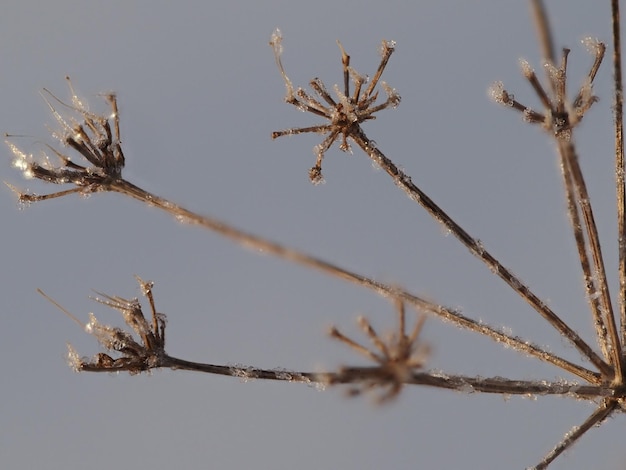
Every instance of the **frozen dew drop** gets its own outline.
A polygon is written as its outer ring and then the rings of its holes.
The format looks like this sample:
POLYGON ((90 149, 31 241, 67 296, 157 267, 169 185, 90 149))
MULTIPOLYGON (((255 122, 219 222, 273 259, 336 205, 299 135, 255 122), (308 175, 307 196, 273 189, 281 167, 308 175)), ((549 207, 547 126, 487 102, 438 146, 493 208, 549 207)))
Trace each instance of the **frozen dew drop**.
POLYGON ((13 167, 21 171, 25 171, 29 168, 29 164, 27 162, 25 158, 18 157, 13 159, 12 164, 13 167))
POLYGON ((180 215, 180 214, 175 216, 176 221, 183 224, 192 224, 193 222, 190 218, 184 215, 180 215))
POLYGON ((98 320, 97 319, 94 314, 90 312, 89 315, 89 322, 86 323, 84 327, 86 333, 90 334, 94 334, 94 331, 98 328, 99 324, 98 320))
POLYGON ((81 357, 73 347, 71 344, 67 343, 67 361, 70 368, 75 372, 80 372, 83 361, 81 357))
POLYGON ((325 391, 327 387, 327 386, 325 383, 321 382, 313 382, 315 383, 310 383, 309 385, 314 387, 317 391, 325 391))
POLYGON ((236 365, 230 366, 232 377, 238 377, 241 381, 241 382, 245 383, 257 377, 254 372, 250 367, 239 364, 234 364, 236 365))
POLYGON ((29 208, 32 203, 32 202, 21 198, 19 199, 18 200, 18 210, 24 210, 28 208, 29 208))
POLYGON ((514 94, 507 94, 507 99, 505 103, 506 106, 512 107, 514 106, 514 102, 515 96, 514 94))
POLYGON ((601 297, 601 292, 597 291, 590 293, 589 298, 591 300, 596 300, 601 297))
POLYGON ((32 155, 28 155, 21 151, 17 146, 10 142, 6 141, 6 142, 14 156, 10 164, 16 169, 22 171, 24 179, 32 179, 34 175, 32 168, 32 155))
POLYGON ((485 249, 482 242, 480 240, 476 240, 475 250, 477 255, 481 256, 485 253, 485 249))
POLYGON ((463 393, 470 394, 475 393, 475 389, 474 389, 473 385, 470 384, 466 382, 462 384, 458 390, 463 393))
POLYGON ((513 331, 511 327, 507 326, 504 326, 500 328, 500 332, 505 335, 510 337, 513 336, 513 331))
POLYGON ((290 382, 294 379, 293 375, 289 372, 285 370, 277 369, 276 371, 275 369, 276 376, 278 379, 288 381, 290 382))

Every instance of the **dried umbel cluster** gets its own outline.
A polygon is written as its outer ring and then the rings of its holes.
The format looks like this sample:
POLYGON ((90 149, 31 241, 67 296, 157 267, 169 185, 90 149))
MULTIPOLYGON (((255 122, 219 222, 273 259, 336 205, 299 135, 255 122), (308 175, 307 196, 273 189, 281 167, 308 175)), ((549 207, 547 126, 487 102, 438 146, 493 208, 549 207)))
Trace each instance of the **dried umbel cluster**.
MULTIPOLYGON (((373 368, 368 376, 361 382, 349 389, 349 394, 353 396, 379 388, 387 389, 377 397, 377 403, 384 403, 396 398, 413 373, 420 370, 424 367, 431 348, 425 343, 419 341, 419 336, 425 321, 426 317, 423 313, 419 315, 410 334, 406 334, 406 324, 405 305, 402 300, 395 301, 398 318, 398 327, 397 332, 389 335, 386 340, 377 333, 366 318, 362 316, 358 318, 359 325, 374 346, 375 350, 371 350, 342 334, 335 326, 330 329, 330 336, 346 344, 366 358, 378 364, 378 368, 373 368)), ((329 384, 335 383, 342 377, 342 373, 349 374, 351 368, 343 368, 336 378, 331 378, 329 384)))
POLYGON ((282 33, 277 29, 272 35, 270 43, 273 49, 276 62, 287 88, 285 101, 302 111, 308 112, 327 119, 330 123, 301 128, 293 128, 272 133, 272 138, 311 132, 327 135, 324 141, 315 147, 314 151, 317 157, 316 164, 309 170, 309 178, 315 184, 323 182, 322 163, 325 153, 341 135, 340 151, 352 152, 348 139, 361 132, 359 127, 361 123, 376 118, 375 113, 389 107, 396 108, 402 99, 397 92, 380 79, 391 55, 395 49, 395 42, 383 40, 380 47, 381 60, 377 70, 372 79, 360 74, 350 66, 350 58, 339 41, 337 42, 342 55, 343 77, 343 90, 336 84, 333 88, 336 98, 331 96, 323 82, 318 77, 311 80, 310 87, 319 98, 315 98, 300 87, 295 90, 283 67, 281 59, 282 51, 282 33), (386 95, 386 100, 378 104, 379 92, 376 88, 379 83, 386 95), (350 92, 350 79, 354 84, 354 90, 350 92))
POLYGON ((154 282, 144 281, 136 275, 143 297, 147 298, 150 308, 150 315, 146 315, 138 298, 129 299, 100 293, 93 300, 120 312, 127 328, 120 328, 101 323, 92 312, 89 321, 84 324, 42 291, 38 291, 95 338, 104 350, 90 358, 81 356, 68 343, 68 361, 73 370, 93 372, 128 372, 132 375, 160 368, 178 369, 232 376, 246 381, 256 379, 275 380, 304 383, 322 389, 329 386, 350 384, 349 394, 353 396, 366 392, 375 392, 380 389, 384 390, 376 397, 376 403, 389 402, 397 397, 404 385, 411 382, 422 370, 429 353, 429 347, 418 339, 426 317, 420 314, 410 334, 406 334, 406 323, 404 303, 398 299, 395 303, 398 316, 398 330, 386 338, 380 337, 364 317, 359 317, 359 323, 378 351, 372 351, 343 335, 334 326, 329 335, 349 346, 377 365, 370 367, 342 367, 338 372, 300 372, 281 369, 263 369, 240 365, 217 365, 187 361, 170 356, 165 350, 166 315, 157 312, 152 291, 154 282))
POLYGON ((120 312, 129 330, 100 323, 94 314, 90 312, 90 320, 84 325, 66 310, 61 309, 83 327, 86 332, 94 336, 98 342, 108 353, 100 352, 92 358, 80 357, 70 344, 68 347, 68 359, 71 367, 77 371, 104 372, 114 372, 127 371, 133 374, 161 367, 166 356, 165 351, 165 338, 166 316, 161 313, 157 313, 152 292, 153 283, 144 281, 140 278, 136 277, 143 295, 149 302, 151 314, 151 319, 146 318, 138 298, 130 299, 98 293, 94 300, 120 312))
MULTIPOLYGON (((371 350, 333 328, 330 336, 347 345, 374 364, 366 367, 343 366, 336 372, 296 372, 242 366, 203 364, 175 358, 165 352, 165 316, 156 312, 150 283, 137 279, 150 305, 150 315, 145 315, 138 300, 100 294, 97 301, 121 312, 128 329, 105 326, 93 316, 84 327, 108 351, 86 360, 70 349, 70 359, 74 369, 98 372, 127 371, 133 374, 159 367, 233 376, 247 380, 252 378, 327 385, 347 384, 352 395, 375 391, 377 402, 387 402, 397 397, 406 385, 419 385, 466 392, 496 393, 502 395, 554 395, 593 402, 597 408, 585 421, 571 430, 534 468, 544 469, 589 430, 616 412, 626 409, 626 247, 626 193, 624 182, 621 65, 621 51, 618 34, 614 33, 615 117, 620 292, 616 316, 610 296, 596 225, 573 138, 573 131, 596 100, 591 88, 605 51, 605 45, 593 40, 584 41, 596 59, 573 100, 567 98, 567 48, 556 66, 547 20, 540 0, 532 0, 546 62, 547 87, 543 86, 526 61, 521 62, 524 75, 539 97, 543 110, 539 112, 521 104, 497 82, 490 91, 495 101, 521 112, 527 122, 541 125, 556 141, 572 232, 575 239, 599 352, 523 282, 427 195, 366 136, 360 124, 373 119, 378 111, 399 105, 400 96, 380 79, 394 48, 394 42, 382 41, 380 65, 370 81, 350 67, 350 58, 340 44, 344 87, 334 86, 334 98, 318 78, 309 82, 314 94, 294 88, 282 65, 282 36, 277 29, 270 42, 287 91, 286 102, 326 120, 324 124, 273 132, 272 137, 313 132, 326 136, 315 149, 317 160, 309 174, 312 183, 322 182, 322 159, 337 139, 341 151, 350 152, 352 141, 407 194, 536 311, 540 316, 580 353, 583 360, 575 363, 515 335, 466 316, 459 311, 308 254, 239 229, 220 220, 198 214, 144 190, 121 178, 125 159, 121 148, 118 111, 115 94, 104 95, 112 111, 107 116, 90 112, 71 87, 71 104, 65 104, 46 91, 46 95, 67 112, 67 117, 47 102, 62 131, 54 134, 68 152, 73 150, 87 163, 77 164, 65 153, 51 147, 39 157, 28 156, 9 141, 14 166, 28 179, 34 178, 49 183, 74 185, 71 189, 40 196, 16 191, 23 202, 38 201, 70 194, 114 191, 158 208, 182 220, 213 231, 241 245, 296 263, 369 289, 394 302, 398 321, 397 331, 388 337, 380 336, 365 318, 358 322, 373 346, 371 350), (498 377, 470 377, 425 370, 429 346, 419 338, 426 314, 435 316, 456 326, 483 335, 523 355, 538 359, 579 380, 520 380, 498 377), (413 328, 407 333, 405 306, 418 312, 413 328), (379 102, 378 84, 387 97, 379 102)), ((614 31, 619 32, 619 14, 613 1, 614 31)))
POLYGON ((112 109, 110 115, 102 115, 90 112, 85 104, 77 96, 68 77, 66 77, 71 90, 71 104, 64 103, 46 89, 44 97, 55 119, 60 126, 60 130, 52 134, 64 147, 68 147, 77 152, 88 165, 84 166, 73 161, 71 157, 51 146, 46 146, 51 155, 45 152, 38 157, 23 152, 12 142, 6 141, 14 156, 12 166, 21 171, 26 179, 38 179, 55 184, 74 184, 75 188, 46 195, 37 195, 20 192, 13 188, 18 194, 22 202, 30 202, 58 197, 77 192, 84 194, 102 190, 112 182, 120 179, 125 161, 121 146, 118 108, 116 97, 112 92, 103 96, 112 109), (59 112, 47 96, 69 112, 65 115, 59 112))
POLYGON ((539 124, 558 138, 566 140, 570 138, 572 129, 582 120, 584 115, 598 99, 593 93, 593 82, 603 59, 606 45, 593 38, 588 37, 582 41, 588 51, 594 55, 594 61, 587 76, 574 99, 570 101, 567 96, 567 66, 570 49, 564 48, 562 52, 562 57, 559 66, 549 61, 544 64, 549 85, 548 92, 542 85, 529 63, 524 59, 519 60, 523 76, 527 79, 542 103, 544 110, 539 112, 518 102, 513 95, 505 90, 501 81, 493 84, 489 91, 492 98, 495 102, 512 108, 522 113, 524 121, 535 124, 539 124))

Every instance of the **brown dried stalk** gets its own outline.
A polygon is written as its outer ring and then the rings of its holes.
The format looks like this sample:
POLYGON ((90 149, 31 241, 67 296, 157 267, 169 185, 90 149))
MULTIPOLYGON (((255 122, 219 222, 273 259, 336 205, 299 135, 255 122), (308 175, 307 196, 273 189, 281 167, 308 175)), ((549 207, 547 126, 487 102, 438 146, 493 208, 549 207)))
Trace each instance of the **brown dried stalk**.
MULTIPOLYGON (((602 358, 597 355, 590 346, 526 286, 485 249, 478 239, 472 237, 389 160, 368 138, 360 126, 361 121, 354 120, 349 128, 340 127, 345 140, 350 139, 360 146, 364 152, 390 175, 395 183, 449 230, 476 256, 500 277, 598 368, 601 383, 612 388, 616 396, 603 400, 597 411, 574 432, 568 433, 561 443, 542 460, 536 468, 544 468, 593 426, 600 423, 615 410, 621 409, 625 384, 623 369, 626 357, 622 350, 626 335, 626 254, 624 202, 624 174, 621 102, 622 104, 618 1, 613 1, 616 127, 616 159, 620 260, 620 332, 617 326, 609 291, 597 228, 583 175, 579 165, 572 132, 597 99, 592 92, 592 85, 605 53, 605 45, 589 38, 583 42, 594 55, 594 61, 583 84, 571 102, 566 95, 568 49, 564 49, 560 64, 556 65, 548 19, 542 1, 534 0, 531 3, 546 64, 549 87, 547 92, 527 62, 521 61, 523 73, 537 94, 544 108, 541 113, 521 104, 497 82, 490 90, 495 101, 522 112, 525 121, 540 124, 555 138, 559 154, 571 225, 578 250, 586 290, 602 358)), ((303 102, 288 92, 293 89, 280 60, 280 36, 275 35, 272 42, 280 72, 288 88, 287 102, 309 112, 303 102)), ((334 113, 325 113, 331 124, 322 128, 331 135, 339 131, 339 126, 333 119, 334 113)), ((272 137, 301 133, 301 128, 274 133, 272 137)), ((346 80, 344 96, 351 96, 346 80)), ((347 61, 343 59, 344 77, 347 73, 347 61)), ((359 89, 362 84, 355 80, 355 89, 359 89)), ((304 128, 305 133, 312 128, 304 128)))
POLYGON ((370 81, 350 67, 350 57, 340 44, 344 88, 334 87, 335 98, 318 78, 309 82, 314 94, 293 86, 282 65, 282 37, 277 29, 271 41, 277 66, 287 89, 286 102, 328 121, 324 124, 273 132, 272 137, 313 132, 326 135, 316 149, 317 161, 308 174, 314 184, 323 181, 322 160, 337 139, 341 151, 351 151, 351 140, 392 177, 394 183, 429 213, 538 312, 591 363, 595 370, 566 360, 534 345, 530 341, 505 333, 437 303, 426 300, 402 288, 392 286, 231 226, 219 220, 198 214, 133 185, 122 177, 124 158, 120 142, 119 114, 115 94, 104 95, 112 111, 108 116, 90 113, 71 88, 71 104, 65 104, 46 90, 48 104, 62 131, 54 136, 85 160, 78 165, 67 154, 48 146, 49 154, 35 158, 8 141, 14 156, 13 164, 26 177, 73 187, 48 194, 29 194, 11 186, 23 203, 35 202, 76 193, 117 192, 161 209, 181 220, 207 228, 237 243, 318 270, 368 288, 394 302, 398 317, 398 330, 385 341, 364 318, 359 322, 375 348, 371 351, 333 328, 330 336, 345 343, 375 364, 369 367, 343 367, 335 372, 301 372, 198 363, 175 358, 165 352, 165 316, 156 312, 151 283, 137 279, 150 305, 150 316, 145 316, 138 300, 100 294, 96 301, 122 312, 127 330, 101 324, 93 315, 86 325, 75 319, 107 350, 89 359, 80 357, 70 348, 70 362, 76 370, 99 372, 127 371, 132 374, 157 368, 183 369, 249 379, 255 378, 325 385, 348 384, 351 394, 382 389, 377 401, 384 402, 396 398, 406 385, 422 385, 468 392, 495 393, 505 395, 554 395, 597 402, 598 408, 584 423, 566 436, 535 468, 545 468, 584 434, 616 411, 623 409, 626 398, 626 382, 623 371, 626 355, 622 350, 626 337, 626 258, 622 124, 621 50, 619 40, 619 4, 613 0, 616 134, 616 162, 620 261, 619 330, 614 315, 595 221, 573 139, 575 129, 596 100, 591 88, 604 54, 604 44, 587 40, 595 59, 582 86, 571 101, 566 94, 568 50, 564 50, 559 65, 555 62, 550 29, 541 0, 530 0, 547 63, 548 85, 546 90, 528 64, 522 61, 522 71, 544 106, 542 111, 533 110, 518 102, 498 83, 491 90, 496 101, 520 111, 527 122, 540 124, 557 142, 570 220, 577 247, 600 355, 521 281, 427 195, 368 138, 360 126, 379 111, 400 104, 399 94, 380 79, 396 44, 383 40, 380 65, 370 81), (457 326, 484 335, 523 354, 535 357, 582 379, 587 384, 557 381, 472 377, 424 371, 428 347, 418 339, 426 314, 434 315, 457 326), (411 333, 406 332, 405 304, 415 308, 419 315, 411 333), (383 88, 387 98, 378 103, 378 84, 383 88))
POLYGON ((66 155, 50 147, 59 164, 55 166, 52 158, 45 154, 38 159, 23 152, 11 142, 7 142, 14 155, 13 166, 21 170, 27 179, 36 178, 48 183, 61 184, 74 184, 75 188, 42 195, 23 192, 12 186, 22 203, 30 203, 59 197, 74 193, 88 193, 108 191, 117 192, 163 210, 172 215, 179 221, 184 221, 213 231, 243 246, 299 264, 310 267, 368 288, 386 297, 401 299, 422 311, 434 314, 462 328, 478 332, 523 353, 553 364, 591 383, 598 383, 600 375, 582 366, 577 365, 546 351, 527 340, 512 336, 464 316, 455 310, 426 300, 405 290, 385 284, 310 255, 238 229, 218 219, 200 215, 144 190, 122 178, 122 162, 111 173, 106 169, 114 166, 109 162, 120 162, 116 157, 116 150, 119 146, 119 130, 113 135, 106 134, 105 145, 102 145, 102 132, 82 132, 86 127, 90 129, 97 127, 86 123, 98 122, 102 128, 119 129, 119 117, 115 95, 106 95, 115 111, 111 116, 96 116, 87 111, 71 89, 73 106, 63 104, 71 113, 70 117, 64 117, 52 108, 55 119, 61 123, 64 132, 54 134, 63 143, 78 151, 91 165, 83 166, 76 164, 66 155), (70 143, 78 139, 76 135, 86 142, 80 146, 70 143))
POLYGON ((425 317, 420 315, 411 333, 407 335, 403 303, 399 300, 395 301, 398 318, 398 331, 385 342, 373 329, 367 320, 359 321, 379 352, 372 352, 345 336, 334 327, 331 331, 331 336, 347 344, 377 364, 373 367, 342 367, 338 372, 305 372, 280 369, 268 369, 239 365, 218 365, 188 361, 171 356, 165 350, 166 316, 157 312, 152 292, 153 283, 136 277, 144 297, 148 299, 151 315, 145 316, 140 300, 100 294, 92 300, 121 312, 128 330, 103 324, 91 313, 89 323, 84 324, 40 289, 39 292, 95 338, 108 353, 98 353, 91 358, 81 356, 68 344, 68 362, 75 371, 102 372, 128 372, 132 375, 158 368, 199 372, 236 377, 244 380, 259 379, 303 383, 323 388, 329 385, 350 384, 352 394, 379 388, 389 389, 378 397, 378 401, 386 402, 396 397, 404 385, 420 385, 472 393, 477 392, 510 395, 563 395, 578 399, 588 399, 610 397, 614 396, 614 389, 599 385, 582 385, 576 382, 558 381, 530 381, 476 377, 421 371, 430 348, 418 340, 425 317))
MULTIPOLYGON (((341 122, 337 124, 334 120, 335 113, 330 112, 326 117, 332 122, 328 125, 311 128, 296 128, 273 133, 272 137, 298 134, 304 132, 315 132, 322 127, 330 136, 344 133, 344 139, 351 138, 374 162, 391 176, 395 184, 412 199, 428 211, 430 215, 458 239, 493 272, 502 279, 558 331, 565 337, 605 375, 611 372, 610 366, 572 329, 542 300, 537 297, 527 285, 507 268, 487 250, 479 239, 473 237, 414 183, 411 178, 393 163, 367 136, 359 125, 361 121, 355 119, 348 128, 341 122)), ((282 51, 282 38, 278 29, 273 35, 270 43, 273 47, 279 69, 287 88, 287 95, 284 100, 300 109, 319 114, 309 109, 306 102, 294 97, 292 84, 285 72, 280 59, 282 51)), ((379 77, 387 62, 389 52, 383 49, 383 59, 375 76, 379 77)), ((344 76, 349 72, 345 52, 342 48, 342 60, 344 76)), ((345 96, 350 96, 349 88, 346 84, 345 96)), ((355 87, 358 91, 361 87, 357 80, 355 87)), ((382 109, 388 106, 389 99, 382 109)), ((359 96, 355 90, 355 97, 359 96)))

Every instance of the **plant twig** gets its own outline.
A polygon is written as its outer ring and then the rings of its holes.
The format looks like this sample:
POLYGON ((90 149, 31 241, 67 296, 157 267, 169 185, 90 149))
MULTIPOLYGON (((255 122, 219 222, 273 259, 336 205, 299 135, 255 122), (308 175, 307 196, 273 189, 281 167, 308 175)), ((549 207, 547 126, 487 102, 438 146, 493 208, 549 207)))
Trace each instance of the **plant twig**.
POLYGON ((619 0, 611 0, 612 19, 613 55, 614 103, 615 159, 616 189, 617 209, 618 243, 619 306, 621 337, 622 345, 626 345, 626 197, 624 151, 623 130, 623 90, 621 48, 620 15, 619 0))

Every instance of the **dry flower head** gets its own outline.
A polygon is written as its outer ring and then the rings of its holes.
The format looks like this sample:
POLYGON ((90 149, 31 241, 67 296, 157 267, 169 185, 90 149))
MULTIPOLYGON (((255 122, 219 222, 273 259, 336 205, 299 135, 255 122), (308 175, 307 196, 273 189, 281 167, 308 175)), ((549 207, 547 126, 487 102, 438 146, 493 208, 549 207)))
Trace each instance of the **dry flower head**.
POLYGON ((317 99, 300 87, 295 90, 284 69, 281 58, 282 52, 282 34, 278 28, 272 35, 270 43, 273 49, 277 66, 286 86, 285 101, 304 112, 308 112, 327 119, 330 123, 307 127, 272 132, 272 138, 311 132, 326 135, 322 143, 313 148, 317 158, 315 165, 309 170, 309 178, 315 184, 323 182, 322 163, 325 153, 341 135, 339 149, 345 152, 352 152, 348 139, 358 131, 361 123, 376 118, 375 113, 389 107, 396 108, 402 99, 396 91, 380 79, 391 55, 395 49, 395 42, 383 40, 380 48, 381 60, 378 68, 372 79, 360 74, 350 66, 350 58, 339 41, 337 41, 342 57, 343 77, 343 89, 335 84, 333 88, 336 98, 331 96, 323 82, 318 77, 311 80, 310 87, 317 96, 317 99), (377 103, 379 92, 376 87, 379 83, 386 95, 386 100, 381 103, 377 103), (354 90, 350 92, 350 79, 354 84, 354 90))
MULTIPOLYGON (((384 338, 377 333, 366 318, 362 316, 358 318, 359 325, 374 346, 373 351, 346 336, 333 326, 329 333, 332 338, 339 340, 378 365, 377 367, 369 369, 369 374, 363 377, 362 382, 356 384, 349 389, 348 393, 353 396, 378 388, 387 388, 376 399, 377 403, 384 403, 396 398, 399 394, 412 373, 423 368, 431 348, 418 340, 426 317, 423 313, 419 315, 410 334, 406 332, 405 302, 398 298, 395 303, 398 319, 398 330, 384 338)), ((341 369, 338 376, 341 377, 341 369)))

